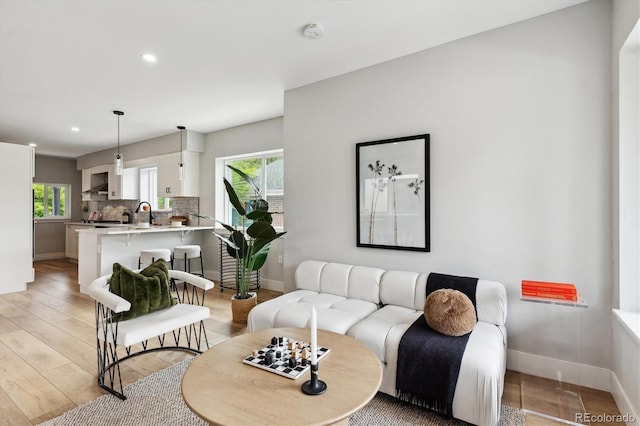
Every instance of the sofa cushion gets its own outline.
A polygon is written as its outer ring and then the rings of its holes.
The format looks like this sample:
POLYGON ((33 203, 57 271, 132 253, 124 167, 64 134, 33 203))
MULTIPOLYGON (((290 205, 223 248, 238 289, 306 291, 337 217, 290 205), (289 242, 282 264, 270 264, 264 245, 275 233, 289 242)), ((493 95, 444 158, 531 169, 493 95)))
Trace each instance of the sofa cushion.
MULTIPOLYGON (((325 330, 346 334, 348 330, 358 322, 377 310, 377 304, 361 300, 355 299, 351 299, 329 294, 319 293, 309 295, 300 299, 300 302, 309 306, 308 310, 303 313, 299 311, 279 314, 276 323, 276 327, 285 326, 279 324, 288 324, 285 322, 280 322, 286 315, 289 319, 293 315, 297 315, 306 319, 308 324, 311 312, 310 306, 315 306, 317 311, 317 320, 318 328, 325 330)), ((290 305, 280 310, 283 311, 289 310, 294 307, 290 305)), ((296 321, 300 324, 300 318, 296 321)), ((310 325, 305 325, 302 327, 307 327, 310 325)))
MULTIPOLYGON (((361 320, 376 310, 378 306, 369 302, 358 300, 342 298, 334 295, 318 294, 309 294, 298 301, 292 302, 277 308, 271 323, 256 324, 255 318, 250 318, 251 331, 276 327, 295 327, 306 328, 310 327, 311 309, 315 306, 317 313, 317 325, 319 329, 331 331, 342 334, 346 334, 348 330, 361 320)), ((250 313, 250 317, 254 316, 255 307, 250 313)))
MULTIPOLYGON (((310 323, 311 311, 314 304, 302 302, 294 302, 282 307, 275 312, 274 318, 272 324, 267 324, 261 328, 258 328, 252 331, 269 328, 290 327, 294 327, 305 328, 309 327, 310 323)), ((318 321, 320 318, 320 312, 316 307, 318 321)))
POLYGON ((284 294, 276 298, 263 302, 252 308, 248 317, 247 328, 249 332, 275 327, 275 318, 281 308, 297 302, 303 297, 318 293, 308 290, 297 290, 292 292, 284 294))
POLYGON ((344 297, 326 293, 318 293, 314 294, 310 294, 303 297, 298 301, 311 304, 315 306, 317 310, 327 309, 337 303, 345 300, 346 298, 344 297))
POLYGON ((347 334, 366 345, 370 349, 374 352, 381 362, 387 363, 386 352, 387 339, 391 330, 399 324, 404 324, 411 325, 422 312, 400 306, 386 305, 356 324, 349 330, 347 334))
POLYGON ((380 284, 380 301, 385 305, 394 305, 416 310, 422 310, 423 308, 426 291, 426 285, 428 274, 405 271, 388 271, 383 274, 380 284))
POLYGON ((327 293, 339 296, 346 297, 348 296, 348 290, 349 276, 353 266, 339 263, 328 263, 323 267, 320 279, 320 293, 327 293))
POLYGON ((499 326, 504 326, 506 322, 507 312, 507 297, 505 288, 500 282, 479 279, 476 290, 476 309, 478 321, 485 322, 499 326))
POLYGON ((377 304, 357 299, 351 299, 331 294, 313 292, 308 290, 297 290, 259 304, 249 312, 247 328, 250 332, 277 327, 297 327, 306 328, 310 327, 311 308, 315 306, 317 313, 317 322, 318 328, 344 334, 355 324, 372 313, 378 308, 377 304))
POLYGON ((380 280, 385 271, 379 268, 313 261, 304 261, 296 268, 295 275, 296 288, 340 296, 369 301, 376 304, 380 302, 379 295, 380 280))
POLYGON ((431 328, 439 333, 450 336, 462 336, 467 334, 472 331, 476 323, 476 315, 474 306, 470 299, 463 293, 457 290, 449 289, 440 289, 433 292, 426 298, 424 306, 424 315, 427 323, 431 328))
POLYGON ((300 263, 295 271, 295 281, 297 289, 308 290, 316 292, 320 292, 320 279, 322 270, 327 263, 325 262, 308 260, 300 263))
POLYGON ((354 266, 351 270, 349 278, 348 293, 348 297, 352 299, 359 299, 371 302, 376 304, 380 303, 380 282, 382 277, 385 272, 384 270, 377 268, 362 266, 354 266))

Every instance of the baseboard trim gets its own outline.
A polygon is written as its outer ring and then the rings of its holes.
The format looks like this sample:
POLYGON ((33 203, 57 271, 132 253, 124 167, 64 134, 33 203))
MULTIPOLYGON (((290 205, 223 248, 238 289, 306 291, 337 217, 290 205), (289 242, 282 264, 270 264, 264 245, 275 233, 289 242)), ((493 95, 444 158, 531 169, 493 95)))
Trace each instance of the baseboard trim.
POLYGON ((637 411, 640 407, 633 407, 630 400, 615 373, 612 370, 611 375, 611 393, 618 408, 623 417, 623 419, 627 426, 640 426, 640 413, 637 411))
POLYGON ((220 278, 220 274, 219 271, 215 270, 205 270, 205 277, 211 280, 219 282, 220 278))
POLYGON ((35 254, 34 257, 34 261, 46 260, 61 259, 66 258, 66 253, 64 252, 52 252, 54 253, 49 253, 35 254))
POLYGON ((284 292, 284 283, 281 281, 274 280, 268 279, 261 279, 260 284, 261 284, 261 288, 265 288, 266 289, 280 292, 284 292))
POLYGON ((511 370, 540 377, 566 382, 604 391, 611 392, 611 370, 603 368, 547 357, 514 350, 507 350, 507 368, 511 370))

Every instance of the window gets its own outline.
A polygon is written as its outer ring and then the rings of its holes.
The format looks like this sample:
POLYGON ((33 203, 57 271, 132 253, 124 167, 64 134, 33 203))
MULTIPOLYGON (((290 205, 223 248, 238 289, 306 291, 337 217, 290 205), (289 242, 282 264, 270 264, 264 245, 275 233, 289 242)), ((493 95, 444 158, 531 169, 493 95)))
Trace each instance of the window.
POLYGON ((33 191, 33 214, 35 219, 69 219, 71 216, 71 199, 71 190, 70 185, 66 184, 38 183, 33 183, 32 187, 33 191))
MULTIPOLYGON (((618 219, 619 251, 618 261, 619 275, 619 306, 621 310, 628 312, 640 312, 640 153, 640 128, 638 118, 640 114, 640 48, 637 42, 640 35, 640 19, 635 25, 619 52, 619 165, 618 169, 619 177, 619 196, 618 203, 619 215, 618 219)), ((635 332, 640 333, 636 322, 635 332)))
MULTIPOLYGON (((260 192, 259 196, 269 202, 269 212, 281 212, 273 215, 273 226, 281 229, 284 225, 283 209, 284 191, 284 162, 282 149, 281 150, 224 158, 218 164, 224 167, 224 175, 234 188, 242 203, 253 199, 256 195, 252 189, 241 177, 226 166, 229 165, 242 171, 253 179, 260 192)), ((221 179, 217 190, 225 192, 224 203, 224 222, 235 226, 241 225, 236 211, 230 204, 221 179)))
POLYGON ((157 167, 153 166, 154 167, 146 167, 140 168, 140 200, 149 202, 153 211, 171 210, 172 206, 172 198, 166 197, 159 197, 157 194, 157 167))

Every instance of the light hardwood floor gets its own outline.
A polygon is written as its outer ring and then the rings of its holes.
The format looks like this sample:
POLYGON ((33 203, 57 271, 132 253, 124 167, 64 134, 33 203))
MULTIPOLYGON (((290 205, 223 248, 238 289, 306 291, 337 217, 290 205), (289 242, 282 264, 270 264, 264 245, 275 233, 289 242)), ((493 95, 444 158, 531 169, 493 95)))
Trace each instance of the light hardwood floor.
MULTIPOLYGON (((74 407, 86 403, 106 393, 96 385, 96 363, 94 303, 88 296, 80 293, 77 278, 77 266, 64 259, 35 262, 36 280, 28 285, 28 291, 0 296, 0 425, 32 425, 53 418, 74 407)), ((232 322, 230 304, 231 291, 215 288, 207 293, 207 303, 212 314, 205 323, 210 345, 246 331, 246 327, 232 322)), ((123 381, 127 384, 190 356, 182 352, 163 351, 151 353, 129 360, 123 364, 123 381)), ((610 393, 582 388, 583 399, 587 411, 593 414, 620 414, 610 393)), ((507 371, 503 403, 520 408, 520 376, 518 372, 507 371)), ((548 425, 554 422, 534 416, 527 415, 526 425, 548 425)), ((271 299, 281 293, 260 289, 259 301, 271 299)))

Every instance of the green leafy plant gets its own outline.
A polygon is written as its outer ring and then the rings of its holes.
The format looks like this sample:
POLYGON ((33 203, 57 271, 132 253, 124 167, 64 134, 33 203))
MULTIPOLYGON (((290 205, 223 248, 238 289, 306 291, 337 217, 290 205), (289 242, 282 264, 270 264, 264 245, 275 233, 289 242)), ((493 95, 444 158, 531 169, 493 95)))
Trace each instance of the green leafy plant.
POLYGON ((214 231, 214 235, 226 244, 228 254, 236 259, 236 299, 246 299, 250 297, 249 290, 252 272, 259 270, 265 263, 272 242, 287 232, 277 232, 272 225, 272 215, 277 213, 268 211, 268 202, 261 197, 260 190, 251 177, 235 167, 228 165, 226 166, 246 181, 255 194, 252 199, 243 204, 229 181, 224 177, 225 189, 232 205, 240 218, 240 224, 235 227, 224 223, 211 216, 190 212, 191 215, 216 222, 230 232, 229 236, 223 235, 218 232, 214 231))

